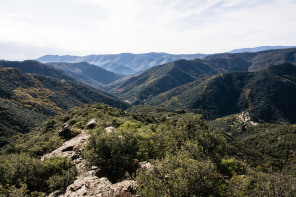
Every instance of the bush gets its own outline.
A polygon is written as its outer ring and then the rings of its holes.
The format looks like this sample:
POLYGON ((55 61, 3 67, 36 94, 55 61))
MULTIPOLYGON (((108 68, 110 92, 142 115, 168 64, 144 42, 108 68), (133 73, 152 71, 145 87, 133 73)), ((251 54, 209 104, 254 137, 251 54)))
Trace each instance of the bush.
POLYGON ((150 142, 150 134, 153 132, 145 131, 143 128, 142 131, 137 131, 141 125, 136 123, 126 122, 116 130, 108 133, 102 128, 90 137, 89 142, 84 151, 83 155, 91 165, 101 166, 101 175, 106 176, 113 182, 124 177, 127 173, 131 174, 135 172, 137 168, 137 161, 134 159, 145 160, 149 158, 146 158, 150 155, 149 151, 153 151, 147 147, 150 142))
POLYGON ((192 196, 196 195, 201 196, 215 196, 219 195, 220 191, 219 186, 221 179, 217 176, 216 169, 215 165, 211 161, 206 159, 202 160, 194 160, 191 154, 185 151, 181 151, 176 155, 167 155, 164 159, 160 160, 156 160, 152 162, 152 167, 149 169, 142 169, 138 170, 136 180, 138 181, 140 192, 143 196, 192 196))
POLYGON ((50 192, 56 189, 66 189, 66 186, 73 182, 75 178, 76 174, 76 169, 73 165, 70 159, 61 157, 54 157, 44 161, 43 162, 39 159, 33 158, 26 154, 15 154, 11 155, 1 156, 0 170, 1 174, 0 185, 4 186, 7 185, 13 186, 18 189, 22 188, 25 184, 28 191, 50 192), (54 184, 52 180, 56 180, 54 184))
POLYGON ((20 188, 18 188, 14 185, 12 186, 6 185, 8 186, 4 187, 1 185, 0 186, 0 196, 4 196, 7 197, 5 196, 14 197, 25 197, 29 196, 26 194, 28 194, 27 185, 25 184, 20 183, 20 188))
POLYGON ((253 197, 262 196, 274 196, 291 197, 295 196, 296 192, 296 179, 292 177, 288 176, 284 176, 281 174, 269 174, 261 172, 249 170, 249 171, 245 176, 236 175, 231 178, 229 182, 229 186, 227 191, 226 196, 240 197, 241 196, 249 196, 253 197))
POLYGON ((231 159, 222 159, 220 164, 219 167, 220 172, 224 174, 224 175, 231 176, 239 174, 245 174, 246 172, 246 165, 239 161, 233 158, 229 158, 231 159))

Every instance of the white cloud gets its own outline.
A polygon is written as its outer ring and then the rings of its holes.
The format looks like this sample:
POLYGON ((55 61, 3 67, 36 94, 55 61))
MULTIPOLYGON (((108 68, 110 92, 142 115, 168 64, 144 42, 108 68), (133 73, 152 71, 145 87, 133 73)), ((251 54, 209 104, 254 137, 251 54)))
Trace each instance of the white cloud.
MULTIPOLYGON (((235 48, 252 47, 262 45, 296 45, 296 12, 296 1, 292 0, 148 0, 144 1, 134 0, 53 0, 16 0, 0 1, 0 42, 18 43, 22 45, 50 49, 54 52, 62 51, 71 54, 83 55, 87 54, 133 52, 137 53, 155 51, 160 51, 174 53, 210 53, 227 51, 235 48)), ((35 50, 31 50, 33 56, 37 54, 35 50)))

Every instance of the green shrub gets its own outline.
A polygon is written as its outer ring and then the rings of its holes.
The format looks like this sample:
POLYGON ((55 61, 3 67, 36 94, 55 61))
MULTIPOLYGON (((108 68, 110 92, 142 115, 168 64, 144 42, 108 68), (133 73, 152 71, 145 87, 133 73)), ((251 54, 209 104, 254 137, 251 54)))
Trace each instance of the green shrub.
POLYGON ((296 196, 296 179, 292 177, 288 176, 284 176, 281 174, 269 174, 261 172, 255 171, 250 170, 247 174, 243 176, 239 175, 236 175, 231 178, 229 182, 229 186, 225 195, 228 196, 238 197, 243 196, 252 196, 250 197, 264 196, 268 197, 271 196, 292 197, 296 196))
POLYGON ((28 195, 27 185, 25 184, 20 183, 20 188, 18 188, 14 185, 12 186, 6 185, 8 186, 4 187, 1 185, 0 186, 0 196, 7 197, 5 196, 14 197, 27 197, 28 195))
POLYGON ((196 160, 192 158, 191 154, 185 151, 181 151, 175 155, 167 155, 164 159, 160 160, 156 160, 152 162, 152 167, 148 169, 142 169, 138 170, 136 178, 137 182, 138 181, 140 193, 144 196, 211 196, 215 196, 219 195, 220 191, 219 186, 221 179, 217 176, 215 164, 210 161, 206 159, 202 160, 196 160))
POLYGON ((84 129, 85 123, 84 121, 80 121, 76 122, 73 126, 73 128, 77 128, 84 129))
POLYGON ((75 168, 71 168, 67 170, 61 170, 63 171, 59 174, 54 175, 48 178, 50 179, 46 180, 46 184, 47 184, 50 190, 50 191, 61 190, 65 191, 68 185, 69 185, 74 182, 75 178, 75 177, 77 174, 76 170, 75 168))
POLYGON ((113 182, 124 177, 127 171, 130 174, 136 171, 137 167, 137 162, 136 164, 135 159, 142 159, 146 155, 150 155, 146 151, 142 145, 145 144, 145 139, 149 142, 149 137, 137 133, 138 124, 135 128, 135 124, 125 123, 118 129, 112 132, 108 133, 102 129, 96 133, 100 135, 92 135, 89 140, 89 142, 84 151, 84 156, 88 161, 92 165, 96 165, 101 167, 102 176, 106 176, 113 182))
POLYGON ((239 174, 245 174, 246 172, 246 165, 239 161, 233 158, 229 158, 231 159, 222 159, 220 164, 219 167, 220 172, 225 175, 230 176, 236 175, 239 174))
POLYGON ((21 189, 25 183, 27 190, 31 192, 35 191, 40 192, 49 192, 55 189, 66 189, 66 186, 73 182, 75 178, 76 174, 76 169, 73 165, 71 160, 67 158, 59 157, 54 157, 46 160, 42 162, 41 159, 33 158, 26 154, 16 154, 12 155, 1 156, 0 161, 0 170, 1 174, 0 185, 4 186, 7 185, 13 186, 18 189, 21 189), (54 184, 52 180, 56 180, 54 184))

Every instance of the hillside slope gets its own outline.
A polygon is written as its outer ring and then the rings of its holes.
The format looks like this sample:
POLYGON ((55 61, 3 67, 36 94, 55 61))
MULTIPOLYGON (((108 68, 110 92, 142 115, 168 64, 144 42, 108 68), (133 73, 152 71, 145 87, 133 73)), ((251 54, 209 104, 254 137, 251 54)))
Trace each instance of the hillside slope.
POLYGON ((183 92, 174 95, 174 97, 163 99, 167 94, 163 94, 158 97, 151 99, 148 104, 171 107, 172 108, 183 108, 201 113, 207 118, 211 119, 231 114, 238 113, 242 111, 249 111, 253 120, 275 123, 296 122, 296 116, 294 112, 296 109, 296 103, 294 102, 296 95, 296 67, 291 64, 283 64, 281 65, 273 66, 263 70, 254 72, 238 72, 219 74, 200 83, 197 83, 183 92))
POLYGON ((126 78, 115 83, 110 86, 113 91, 113 93, 117 94, 121 98, 129 101, 133 103, 137 103, 144 100, 155 96, 161 93, 171 89, 178 86, 191 82, 201 77, 208 76, 218 73, 216 71, 202 61, 203 60, 196 59, 191 61, 187 60, 180 60, 151 68, 144 72, 138 75, 126 78))
POLYGON ((18 69, 25 73, 29 73, 42 75, 59 79, 71 80, 75 80, 74 79, 61 70, 52 67, 34 60, 16 61, 10 61, 0 60, 0 67, 10 67, 18 69))
POLYGON ((216 54, 205 57, 204 60, 208 62, 217 69, 224 71, 254 71, 262 69, 270 66, 275 65, 286 63, 296 63, 296 48, 288 48, 290 49, 285 49, 269 50, 251 53, 237 53, 233 54, 229 53, 216 54))
POLYGON ((74 63, 57 62, 55 63, 47 63, 47 65, 49 65, 55 68, 61 69, 62 70, 68 74, 76 78, 86 82, 91 85, 98 86, 99 84, 97 83, 106 84, 107 84, 121 78, 121 77, 112 72, 106 70, 100 67, 90 64, 86 62, 74 63))
POLYGON ((20 134, 23 134, 28 132, 37 125, 42 122, 46 120, 47 116, 46 116, 42 114, 31 110, 20 106, 14 103, 7 100, 5 100, 1 98, 0 101, 0 148, 7 144, 8 143, 13 141, 18 138, 19 138, 20 134))
POLYGON ((104 103, 115 107, 126 108, 130 105, 108 94, 98 90, 93 89, 88 86, 76 81, 69 81, 47 77, 40 75, 26 74, 17 69, 5 67, 0 69, 0 101, 0 110, 1 119, 0 121, 1 127, 0 136, 8 139, 2 139, 1 145, 5 144, 14 135, 27 132, 38 123, 41 123, 46 117, 55 115, 64 111, 72 107, 78 106, 89 103, 104 103))

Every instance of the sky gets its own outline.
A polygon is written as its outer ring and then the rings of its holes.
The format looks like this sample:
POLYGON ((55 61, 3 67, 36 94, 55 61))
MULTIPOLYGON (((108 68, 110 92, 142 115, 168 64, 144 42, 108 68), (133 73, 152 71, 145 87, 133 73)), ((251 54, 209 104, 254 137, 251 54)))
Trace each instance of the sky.
POLYGON ((0 0, 0 59, 15 60, 34 59, 46 54, 69 55, 114 54, 128 52, 134 53, 165 52, 174 54, 213 53, 225 52, 233 49, 263 46, 296 46, 296 0, 0 0))

